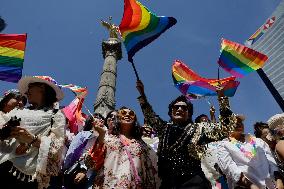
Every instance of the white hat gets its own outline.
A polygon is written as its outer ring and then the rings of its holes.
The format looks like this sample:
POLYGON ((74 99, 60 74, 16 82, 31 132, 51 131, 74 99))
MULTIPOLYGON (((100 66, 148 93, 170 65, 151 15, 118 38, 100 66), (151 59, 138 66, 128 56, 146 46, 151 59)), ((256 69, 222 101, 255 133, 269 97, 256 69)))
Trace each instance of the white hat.
POLYGON ((270 129, 274 129, 277 128, 277 127, 282 125, 284 128, 284 113, 280 113, 282 114, 277 114, 271 117, 267 122, 270 129))
POLYGON ((64 94, 60 87, 54 79, 49 76, 26 76, 28 77, 21 78, 18 83, 18 88, 21 94, 25 96, 27 95, 25 94, 28 90, 28 87, 30 83, 36 83, 34 82, 44 83, 53 88, 56 94, 56 97, 58 101, 62 100, 64 96, 64 94))

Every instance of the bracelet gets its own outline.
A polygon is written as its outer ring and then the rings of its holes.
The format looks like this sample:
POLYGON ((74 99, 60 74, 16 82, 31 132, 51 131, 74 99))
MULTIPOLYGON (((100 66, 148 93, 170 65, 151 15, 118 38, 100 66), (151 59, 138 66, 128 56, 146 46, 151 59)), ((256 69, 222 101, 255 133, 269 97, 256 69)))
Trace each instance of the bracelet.
POLYGON ((38 136, 36 135, 34 135, 32 140, 28 145, 29 149, 32 145, 32 144, 36 142, 38 138, 38 136))

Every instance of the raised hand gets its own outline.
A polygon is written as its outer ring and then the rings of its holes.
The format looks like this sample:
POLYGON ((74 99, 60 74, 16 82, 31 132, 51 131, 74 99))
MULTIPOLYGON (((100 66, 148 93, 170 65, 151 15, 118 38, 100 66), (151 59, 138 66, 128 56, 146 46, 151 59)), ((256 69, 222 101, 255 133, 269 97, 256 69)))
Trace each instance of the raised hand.
POLYGON ((104 120, 100 120, 95 118, 95 120, 93 122, 93 129, 99 133, 98 139, 99 143, 104 143, 104 139, 106 131, 107 131, 104 127, 104 120))
POLYGON ((219 86, 216 86, 216 91, 218 95, 218 97, 224 97, 225 96, 224 93, 224 87, 220 86, 222 85, 217 85, 219 86))
POLYGON ((78 173, 77 173, 75 178, 74 179, 74 183, 77 184, 81 182, 85 179, 86 175, 86 173, 84 172, 80 172, 78 173))
POLYGON ((145 96, 144 87, 144 86, 141 80, 137 80, 136 85, 136 87, 138 91, 141 96, 145 96))

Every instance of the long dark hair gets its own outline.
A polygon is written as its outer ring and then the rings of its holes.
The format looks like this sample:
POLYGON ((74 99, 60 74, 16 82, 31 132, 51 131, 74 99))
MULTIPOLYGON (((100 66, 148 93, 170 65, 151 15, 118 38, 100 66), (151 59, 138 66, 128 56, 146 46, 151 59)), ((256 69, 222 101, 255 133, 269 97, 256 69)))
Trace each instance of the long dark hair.
MULTIPOLYGON (((131 131, 131 135, 134 139, 141 140, 142 134, 141 126, 140 125, 138 121, 137 120, 137 116, 135 112, 135 116, 133 126, 131 131)), ((115 125, 111 134, 119 136, 118 135, 120 134, 120 130, 121 124, 119 117, 115 123, 115 125)), ((118 109, 118 113, 120 110, 127 109, 131 110, 131 109, 125 106, 122 106, 122 107, 118 109)))

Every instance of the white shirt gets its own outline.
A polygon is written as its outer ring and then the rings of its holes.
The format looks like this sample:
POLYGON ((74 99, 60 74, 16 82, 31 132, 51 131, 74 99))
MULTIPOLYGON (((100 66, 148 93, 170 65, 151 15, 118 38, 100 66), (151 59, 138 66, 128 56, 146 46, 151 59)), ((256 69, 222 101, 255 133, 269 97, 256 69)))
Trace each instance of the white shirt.
MULTIPOLYGON (((278 168, 270 150, 269 146, 262 140, 254 137, 256 145, 256 155, 251 158, 245 156, 243 152, 234 144, 227 139, 224 140, 221 145, 217 154, 219 162, 219 165, 224 174, 226 175, 229 187, 230 188, 235 188, 237 182, 239 181, 242 172, 248 179, 259 187, 265 189, 266 187, 270 189, 274 189, 274 171, 278 171, 278 168)), ((246 135, 246 142, 241 146, 247 151, 251 151, 252 145, 248 141, 250 135, 246 135)))

